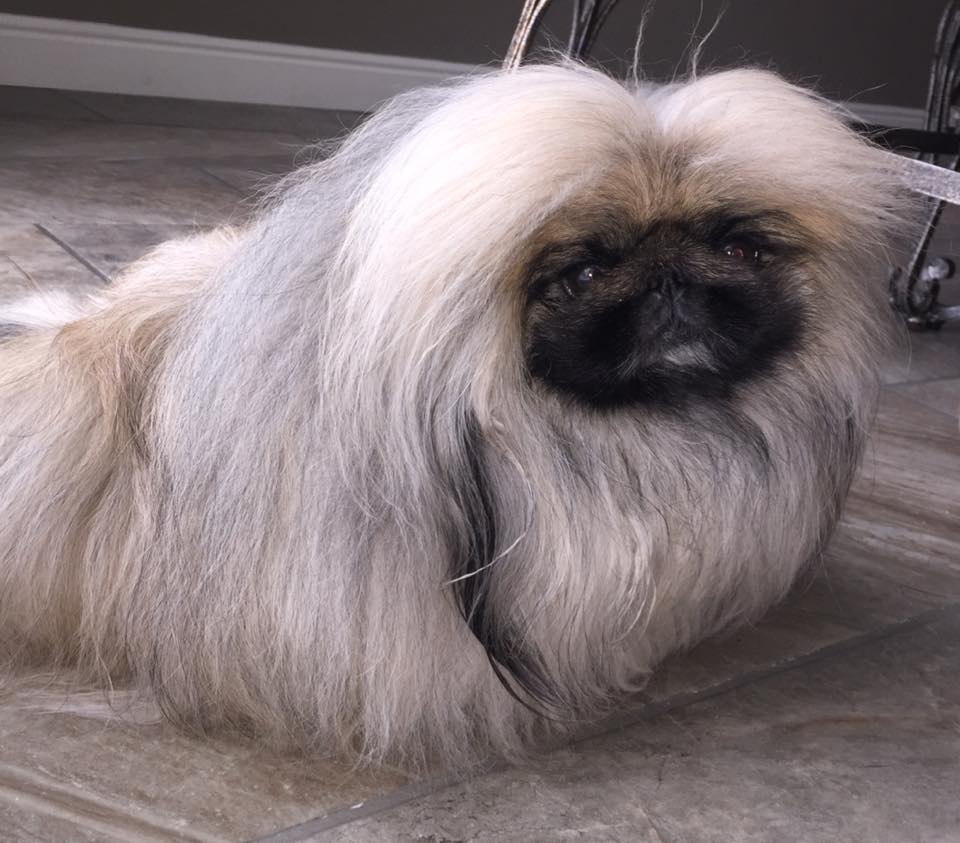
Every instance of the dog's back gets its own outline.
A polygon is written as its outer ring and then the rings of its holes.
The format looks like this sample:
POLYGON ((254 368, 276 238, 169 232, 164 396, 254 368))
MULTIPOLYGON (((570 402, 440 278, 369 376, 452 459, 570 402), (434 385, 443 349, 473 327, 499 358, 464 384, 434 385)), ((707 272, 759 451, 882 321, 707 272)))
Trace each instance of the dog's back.
POLYGON ((87 662, 115 670, 123 664, 122 646, 111 652, 126 590, 134 578, 117 569, 141 558, 149 516, 137 485, 143 481, 143 423, 149 412, 151 386, 186 303, 198 294, 235 245, 236 234, 225 229, 163 244, 128 269, 107 294, 83 299, 60 292, 40 293, 0 307, 0 491, 0 658, 17 661, 87 662))

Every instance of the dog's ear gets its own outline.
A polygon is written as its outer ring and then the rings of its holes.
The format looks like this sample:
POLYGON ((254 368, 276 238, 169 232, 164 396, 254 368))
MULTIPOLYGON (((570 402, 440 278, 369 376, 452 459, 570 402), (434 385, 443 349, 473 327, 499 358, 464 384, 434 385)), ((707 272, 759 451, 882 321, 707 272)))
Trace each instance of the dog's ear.
POLYGON ((522 704, 539 714, 549 716, 543 708, 564 708, 564 697, 556 682, 550 677, 541 657, 517 627, 517 619, 511 617, 509 596, 501 580, 514 560, 501 547, 499 526, 502 522, 485 454, 485 443, 479 423, 472 413, 466 412, 458 436, 457 457, 448 477, 450 508, 448 515, 451 574, 451 587, 459 610, 470 630, 484 648, 494 672, 507 691, 522 704))

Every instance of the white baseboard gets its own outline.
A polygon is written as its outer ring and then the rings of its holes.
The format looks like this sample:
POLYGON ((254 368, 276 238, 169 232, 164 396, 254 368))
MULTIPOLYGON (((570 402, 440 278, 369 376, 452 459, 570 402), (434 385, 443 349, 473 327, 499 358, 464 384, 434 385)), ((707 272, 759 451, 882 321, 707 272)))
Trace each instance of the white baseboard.
POLYGON ((470 65, 423 59, 242 40, 0 13, 0 84, 130 94, 365 111, 399 92, 476 70, 470 65))
MULTIPOLYGON (((0 84, 128 94, 365 111, 399 92, 477 70, 472 65, 405 57, 262 42, 0 13, 0 84)), ((906 128, 922 128, 923 110, 871 103, 845 103, 847 108, 866 122, 906 128)))

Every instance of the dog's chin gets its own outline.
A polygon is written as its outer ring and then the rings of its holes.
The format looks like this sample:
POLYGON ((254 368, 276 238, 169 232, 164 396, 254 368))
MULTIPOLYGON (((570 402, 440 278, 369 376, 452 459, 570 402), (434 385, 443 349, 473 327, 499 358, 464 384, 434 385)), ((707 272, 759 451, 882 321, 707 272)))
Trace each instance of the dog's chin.
POLYGON ((646 349, 631 355, 613 371, 601 371, 580 365, 575 372, 568 369, 560 370, 547 366, 533 371, 534 377, 550 391, 591 409, 604 410, 636 406, 667 409, 685 407, 697 400, 718 400, 728 397, 745 376, 732 376, 720 370, 720 364, 706 344, 698 340, 678 342, 666 342, 654 349, 646 349))

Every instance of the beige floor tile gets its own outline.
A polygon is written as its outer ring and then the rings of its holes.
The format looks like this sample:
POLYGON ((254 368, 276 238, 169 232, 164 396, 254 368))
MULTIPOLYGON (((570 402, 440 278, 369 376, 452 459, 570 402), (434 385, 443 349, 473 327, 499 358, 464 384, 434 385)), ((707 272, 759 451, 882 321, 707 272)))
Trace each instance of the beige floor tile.
POLYGON ((939 331, 913 333, 904 331, 890 354, 884 370, 884 381, 888 384, 922 381, 941 378, 960 377, 960 322, 945 327, 939 331))
POLYGON ((79 290, 96 289, 102 286, 102 279, 89 267, 72 255, 35 225, 0 225, 0 299, 5 300, 44 290, 55 289, 74 289, 79 290))
POLYGON ((62 222, 80 222, 203 225, 217 224, 242 213, 239 193, 192 165, 169 161, 124 161, 81 163, 39 159, 31 161, 0 162, 0 195, 4 196, 0 210, 0 224, 39 222, 48 226, 62 222))
POLYGON ((891 391, 887 391, 862 471, 848 500, 842 527, 831 547, 831 553, 848 564, 900 588, 935 594, 956 594, 960 577, 960 497, 957 493, 960 474, 960 430, 953 419, 891 391))
POLYGON ((50 805, 44 800, 37 800, 23 793, 19 785, 15 791, 6 792, 0 783, 0 838, 7 843, 75 843, 117 843, 122 840, 104 825, 89 819, 78 820, 74 812, 67 810, 56 804, 50 805))
POLYGON ((202 229, 202 227, 169 223, 119 223, 115 224, 64 222, 50 224, 45 228, 57 239, 105 278, 112 279, 122 269, 145 254, 153 247, 167 240, 188 235, 202 229))
POLYGON ((246 840, 355 804, 400 786, 406 779, 387 770, 363 774, 334 764, 279 755, 238 741, 192 739, 161 723, 141 722, 120 710, 111 722, 71 713, 71 707, 89 712, 91 702, 77 705, 40 685, 27 685, 4 693, 0 707, 0 803, 23 808, 16 795, 30 796, 33 813, 76 824, 79 829, 106 830, 124 840, 153 834, 160 838, 246 840))
POLYGON ((892 390, 899 394, 960 420, 960 378, 950 378, 941 380, 927 381, 920 383, 896 385, 892 390))

